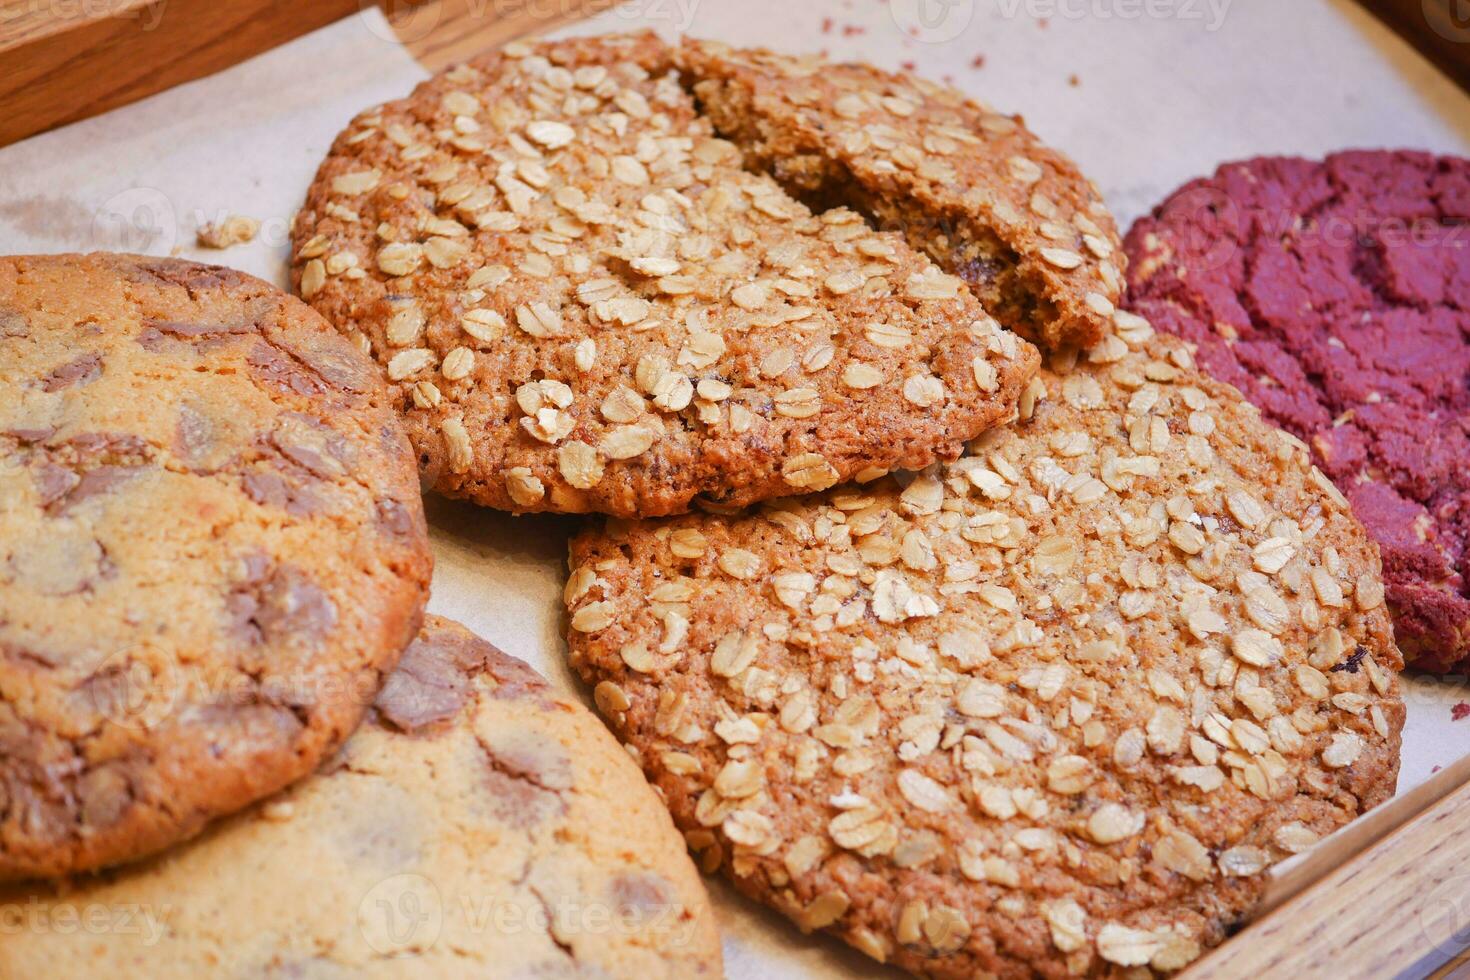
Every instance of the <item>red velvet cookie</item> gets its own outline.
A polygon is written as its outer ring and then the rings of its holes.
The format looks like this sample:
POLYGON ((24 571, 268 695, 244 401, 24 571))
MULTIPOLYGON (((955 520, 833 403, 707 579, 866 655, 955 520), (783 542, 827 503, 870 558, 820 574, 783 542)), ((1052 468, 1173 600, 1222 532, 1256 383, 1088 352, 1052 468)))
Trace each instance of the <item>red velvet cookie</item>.
POLYGON ((1337 154, 1322 162, 1269 157, 1226 165, 1212 177, 1187 184, 1133 227, 1125 243, 1131 262, 1129 305, 1157 325, 1198 345, 1200 366, 1241 390, 1272 421, 1305 441, 1381 546, 1387 590, 1399 645, 1412 666, 1438 672, 1460 669, 1470 658, 1470 570, 1466 546, 1470 533, 1470 161, 1418 153, 1361 151, 1337 154))

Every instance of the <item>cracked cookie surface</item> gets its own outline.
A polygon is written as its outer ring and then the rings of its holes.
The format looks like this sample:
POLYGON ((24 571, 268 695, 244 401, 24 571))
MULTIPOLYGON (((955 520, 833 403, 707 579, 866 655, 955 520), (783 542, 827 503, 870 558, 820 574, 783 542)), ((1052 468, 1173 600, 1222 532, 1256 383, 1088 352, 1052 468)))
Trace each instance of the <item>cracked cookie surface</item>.
POLYGON ((847 205, 869 217, 879 228, 897 231, 946 270, 962 278, 1002 324, 1045 347, 1091 346, 1105 335, 1122 290, 1124 261, 1114 220, 1096 189, 1068 158, 1037 140, 1020 117, 1000 113, 951 88, 908 74, 889 73, 863 63, 833 63, 820 56, 795 57, 686 38, 675 55, 701 111, 708 115, 718 133, 739 145, 750 168, 773 174, 781 184, 815 207, 847 205))
POLYGON ((968 456, 901 482, 892 477, 775 503, 738 518, 698 515, 658 521, 613 522, 573 539, 567 597, 571 658, 615 732, 635 749, 704 863, 808 929, 828 929, 873 957, 928 976, 1124 975, 1129 969, 1179 970, 1237 926, 1265 889, 1265 871, 1393 794, 1404 715, 1375 547, 1299 442, 1265 424, 1234 390, 1195 373, 1187 349, 1138 318, 1118 313, 1116 335, 1078 363, 1045 366, 1022 401, 1020 422, 977 438, 968 456))
POLYGON ((444 977, 449 976, 673 978, 722 976, 719 937, 702 883, 663 807, 632 762, 589 711, 552 691, 532 670, 452 622, 430 615, 358 732, 315 774, 168 855, 53 890, 47 886, 11 888, 0 899, 30 909, 42 927, 15 934, 0 949, 0 973, 16 976, 130 975, 145 961, 150 976, 444 977), (136 909, 127 925, 80 938, 43 927, 67 908, 136 909))
POLYGON ((508 46, 429 80, 410 97, 363 114, 340 136, 311 189, 294 231, 294 279, 300 294, 383 363, 429 482, 441 492, 503 509, 650 516, 686 511, 696 500, 731 508, 790 493, 824 489, 866 470, 920 467, 959 454, 966 439, 1013 417, 1016 397, 1038 361, 1030 345, 998 326, 969 292, 894 234, 874 233, 856 213, 841 208, 814 215, 766 176, 746 172, 736 147, 714 136, 680 83, 670 49, 651 34, 508 46))
POLYGON ((304 304, 251 277, 223 268, 167 259, 100 255, 0 258, 0 598, 0 879, 64 874, 143 856, 192 835, 214 818, 237 810, 307 773, 348 735, 418 626, 432 565, 412 454, 374 365, 304 304))
POLYGON ((1310 445, 1317 461, 1342 490, 1381 549, 1398 644, 1412 667, 1439 672, 1462 670, 1470 661, 1470 298, 1470 160, 1368 150, 1339 154, 1322 161, 1265 158, 1223 166, 1214 176, 1185 185, 1131 230, 1126 244, 1134 262, 1129 305, 1198 346, 1200 365, 1216 377, 1237 387, 1271 420, 1310 445))

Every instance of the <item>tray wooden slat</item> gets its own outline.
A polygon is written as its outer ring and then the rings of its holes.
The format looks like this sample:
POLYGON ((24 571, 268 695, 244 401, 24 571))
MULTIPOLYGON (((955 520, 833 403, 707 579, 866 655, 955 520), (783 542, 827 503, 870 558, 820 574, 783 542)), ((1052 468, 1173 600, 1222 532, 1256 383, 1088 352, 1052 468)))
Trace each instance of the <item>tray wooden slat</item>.
POLYGON ((1465 955, 1464 943, 1470 939, 1470 783, 1458 783, 1449 794, 1365 849, 1357 841, 1336 849, 1330 839, 1312 857, 1340 860, 1336 867, 1209 955, 1187 973, 1188 980, 1232 980, 1243 977, 1282 977, 1339 980, 1344 977, 1427 977, 1449 968, 1448 976, 1465 976, 1465 965, 1449 966, 1465 955))
POLYGON ((436 71, 488 49, 534 33, 543 33, 615 5, 620 0, 559 0, 554 5, 543 0, 499 0, 493 4, 485 0, 435 0, 417 9, 392 14, 391 20, 406 48, 429 70, 436 71))
POLYGON ((1465 0, 1358 0, 1371 12, 1433 62, 1463 88, 1470 92, 1470 3, 1465 0))
POLYGON ((104 4, 36 4, 28 0, 0 0, 0 142, 1 146, 50 128, 97 114, 223 69, 358 10, 358 0, 118 0, 104 4))
POLYGON ((540 0, 427 0, 108 0, 90 3, 38 4, 33 0, 0 0, 0 146, 131 102, 218 71, 376 4, 382 6, 408 50, 433 71, 481 50, 536 31, 546 30, 610 6, 614 0, 564 0, 552 5, 540 0))

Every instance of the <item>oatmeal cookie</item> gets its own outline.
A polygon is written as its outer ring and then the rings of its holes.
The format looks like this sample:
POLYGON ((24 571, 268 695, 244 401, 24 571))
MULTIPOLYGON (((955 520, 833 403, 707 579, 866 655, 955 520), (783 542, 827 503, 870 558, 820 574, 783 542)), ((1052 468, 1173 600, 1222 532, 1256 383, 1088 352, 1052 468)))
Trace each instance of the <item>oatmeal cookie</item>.
POLYGON ((1202 368, 1240 389, 1271 420, 1306 442, 1380 546, 1398 643, 1411 667, 1438 672, 1463 671, 1470 662, 1470 296, 1470 161, 1418 153, 1369 151, 1337 154, 1321 162, 1293 159, 1259 159, 1223 166, 1213 177, 1187 184, 1133 227, 1126 244, 1134 262, 1129 303, 1161 327, 1196 344, 1202 368))
POLYGON ((1021 422, 978 438, 967 457, 900 481, 893 477, 775 503, 749 514, 609 524, 573 539, 567 597, 571 659, 615 731, 635 750, 707 869, 721 868, 741 890, 782 910, 804 929, 827 929, 873 957, 931 977, 1112 975, 1144 965, 1162 973, 1182 968, 1241 921, 1265 889, 1265 870, 1393 794, 1404 711, 1375 547, 1299 441, 1266 425, 1235 391, 1196 374, 1184 346, 1120 312, 1115 334, 1081 363, 1053 362, 1023 397, 1021 422))
POLYGON ((167 259, 100 255, 0 258, 0 578, 0 879, 58 875, 136 858, 168 846, 308 773, 355 728, 382 680, 417 630, 430 579, 431 559, 411 450, 375 366, 307 306, 256 279, 225 268, 167 259))
POLYGON ((966 439, 1014 417, 1015 400, 1039 359, 1028 344, 998 326, 961 284, 892 234, 875 233, 851 210, 812 214, 768 177, 744 171, 738 150, 714 135, 679 82, 669 49, 651 34, 508 46, 430 80, 408 98, 361 115, 337 141, 316 179, 296 225, 294 279, 300 294, 383 363, 429 482, 441 492, 503 509, 648 516, 684 512, 697 500, 730 508, 793 492, 822 490, 864 471, 921 466, 958 455, 966 439))
POLYGON ((1097 190, 1068 158, 1042 144, 1017 116, 1003 115, 955 90, 912 75, 889 73, 861 63, 832 63, 820 56, 793 57, 686 39, 676 55, 701 111, 709 117, 718 133, 739 145, 752 169, 773 174, 787 189, 814 206, 846 205, 864 213, 880 228, 902 231, 912 245, 967 282, 988 309, 1008 327, 1047 347, 1094 345, 1105 333, 1121 291, 1123 259, 1115 224, 1097 190))
POLYGON ((532 670, 450 621, 430 616, 361 728, 321 771, 165 857, 63 885, 15 886, 0 893, 7 908, 24 909, 37 927, 13 932, 0 947, 0 973, 6 976, 307 977, 435 978, 449 976, 674 978, 722 976, 716 925, 702 883, 663 807, 633 763, 590 712, 553 692, 532 670), (129 914, 126 923, 81 937, 47 926, 79 908, 129 914))

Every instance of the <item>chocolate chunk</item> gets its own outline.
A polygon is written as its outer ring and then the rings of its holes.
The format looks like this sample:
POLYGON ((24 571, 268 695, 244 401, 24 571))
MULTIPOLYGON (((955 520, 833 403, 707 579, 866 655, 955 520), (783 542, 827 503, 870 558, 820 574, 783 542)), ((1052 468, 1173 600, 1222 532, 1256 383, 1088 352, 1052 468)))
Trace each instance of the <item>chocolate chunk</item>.
POLYGON ((308 579, 302 571, 291 566, 283 566, 269 582, 266 589, 261 593, 262 602, 254 618, 267 642, 299 640, 309 644, 320 642, 337 623, 336 605, 319 586, 308 579))
POLYGON ((102 359, 98 353, 89 353, 78 357, 52 371, 42 382, 42 389, 48 392, 54 392, 70 386, 85 384, 99 377, 102 371, 102 359))
POLYGON ((239 560, 240 573, 239 580, 242 585, 257 585, 265 581, 272 569, 273 563, 269 555, 263 552, 255 551, 243 555, 239 560))
POLYGON ((327 386, 319 376, 307 370, 278 348, 262 340, 251 348, 247 361, 257 379, 277 389, 304 396, 317 396, 328 392, 327 386))
POLYGON ((288 498, 288 489, 285 480, 277 474, 265 472, 247 473, 242 480, 243 489, 247 496, 256 503, 265 506, 285 508, 288 498))
POLYGON ((167 338, 164 333, 153 327, 145 327, 135 338, 136 342, 143 348, 151 353, 159 353, 164 349, 167 338))
POLYGON ((295 517, 311 517, 321 512, 321 500, 306 486, 295 484, 279 474, 266 471, 258 471, 244 475, 241 486, 248 497, 258 504, 283 510, 295 517))
POLYGON ((32 642, 21 643, 0 639, 0 658, 16 663, 24 664, 43 669, 51 669, 61 665, 68 659, 64 654, 42 649, 32 642))
POLYGON ((421 530, 408 508, 398 501, 390 498, 382 498, 377 503, 378 525, 392 537, 403 537, 416 536, 421 530))
POLYGON ((408 663, 406 656, 396 672, 387 679, 375 703, 382 718, 401 731, 413 733, 456 716, 463 706, 467 695, 467 686, 462 677, 452 678, 434 675, 424 676, 419 673, 421 666, 408 663))
POLYGON ((609 885, 609 891, 615 906, 621 914, 656 912, 669 907, 672 903, 669 884, 666 879, 650 872, 636 871, 625 871, 614 876, 609 885))
POLYGON ((331 598, 300 569, 292 565, 282 564, 263 577, 258 577, 258 558, 247 558, 246 577, 226 599, 226 607, 232 618, 232 634, 248 645, 313 645, 322 641, 337 623, 337 609, 331 598))
POLYGON ((80 477, 71 470, 44 460, 32 470, 32 476, 43 507, 49 507, 68 493, 80 482, 80 477))
POLYGON ((142 467, 104 465, 83 473, 75 485, 60 503, 53 508, 54 513, 64 513, 81 504, 90 498, 113 492, 121 485, 141 473, 142 467))
POLYGON ((546 683, 533 669, 520 660, 501 655, 491 662, 491 671, 497 683, 491 691, 491 698, 510 701, 532 700, 548 708, 557 704, 546 683))
POLYGON ((226 267, 172 259, 159 259, 154 261, 139 264, 131 271, 135 273, 134 278, 147 282, 179 286, 189 291, 192 297, 196 292, 249 285, 252 279, 244 274, 226 267))
POLYGON ((406 649, 396 672, 388 678, 376 703, 380 715, 393 726, 407 732, 413 732, 458 714, 468 697, 470 677, 479 671, 495 652, 493 647, 483 641, 455 631, 425 631, 406 649))
POLYGON ((502 769, 495 754, 486 752, 490 765, 486 778, 491 811, 500 820, 512 827, 523 829, 543 824, 564 814, 566 810, 566 802, 556 793, 515 772, 502 769))
POLYGON ((343 475, 350 469, 354 456, 349 443, 343 436, 314 417, 298 413, 287 413, 282 415, 270 437, 271 443, 285 456, 317 477, 323 479, 334 479, 343 475))
POLYGON ((192 340, 223 335, 236 335, 250 333, 255 329, 252 321, 241 319, 234 319, 228 322, 220 323, 150 320, 144 321, 145 332, 152 331, 185 340, 192 340))
POLYGON ((103 432, 90 432, 73 436, 65 441, 65 445, 73 448, 80 454, 94 458, 100 458, 105 456, 122 457, 146 458, 150 446, 141 436, 125 433, 103 432))
POLYGON ((290 337, 278 340, 277 344, 324 380, 341 389, 357 393, 369 390, 373 383, 372 368, 342 336, 323 331, 316 333, 297 332, 290 337))
POLYGON ((57 430, 52 426, 38 427, 13 428, 6 430, 4 434, 22 443, 31 444, 40 443, 49 439, 57 430))

